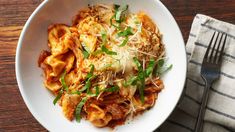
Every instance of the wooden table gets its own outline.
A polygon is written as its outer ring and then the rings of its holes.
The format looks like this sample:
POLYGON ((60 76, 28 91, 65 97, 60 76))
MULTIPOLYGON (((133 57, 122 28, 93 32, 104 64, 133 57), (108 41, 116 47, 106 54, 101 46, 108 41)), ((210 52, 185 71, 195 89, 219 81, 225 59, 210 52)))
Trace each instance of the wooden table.
MULTIPOLYGON (((30 15, 34 10, 43 0, 0 0, 0 131, 46 131, 35 119, 31 114, 27 108, 19 92, 15 76, 15 52, 19 35, 21 31, 23 26, 30 15)), ((189 33, 191 24, 194 16, 198 13, 206 14, 219 19, 235 24, 235 0, 202 0, 161 0, 168 8, 176 19, 178 23, 183 34, 184 39, 186 43, 189 33)))

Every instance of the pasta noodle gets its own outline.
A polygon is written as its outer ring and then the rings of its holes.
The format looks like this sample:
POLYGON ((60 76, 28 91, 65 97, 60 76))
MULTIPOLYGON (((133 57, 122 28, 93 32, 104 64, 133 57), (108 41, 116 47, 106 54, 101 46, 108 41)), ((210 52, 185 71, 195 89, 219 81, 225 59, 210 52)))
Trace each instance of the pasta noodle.
POLYGON ((48 45, 51 51, 42 51, 37 62, 44 72, 44 85, 57 96, 53 103, 59 102, 62 108, 63 113, 66 118, 71 121, 75 118, 79 122, 82 117, 87 120, 97 127, 113 127, 124 123, 127 117, 141 113, 154 106, 158 94, 164 87, 163 83, 159 76, 161 72, 162 60, 165 54, 165 50, 161 40, 161 35, 158 28, 147 14, 143 12, 135 13, 128 12, 128 6, 110 5, 99 5, 89 7, 82 10, 74 17, 72 26, 61 24, 54 24, 48 27, 48 45))

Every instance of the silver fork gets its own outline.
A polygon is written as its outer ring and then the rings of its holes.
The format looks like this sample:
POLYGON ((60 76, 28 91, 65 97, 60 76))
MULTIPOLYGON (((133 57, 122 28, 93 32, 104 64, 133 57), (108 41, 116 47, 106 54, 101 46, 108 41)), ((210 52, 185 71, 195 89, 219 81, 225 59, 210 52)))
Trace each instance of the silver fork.
POLYGON ((203 121, 205 113, 207 101, 208 101, 209 90, 211 86, 215 80, 219 79, 220 75, 220 71, 222 60, 222 55, 225 47, 227 36, 227 34, 221 33, 217 33, 215 31, 211 39, 208 47, 203 60, 201 68, 201 75, 203 79, 205 82, 205 89, 202 98, 202 100, 198 117, 196 124, 195 132, 201 132, 203 127, 203 121), (216 35, 217 34, 217 36, 215 40, 214 39, 216 35), (219 43, 218 41, 219 38, 219 43), (222 43, 222 47, 221 45, 222 43))

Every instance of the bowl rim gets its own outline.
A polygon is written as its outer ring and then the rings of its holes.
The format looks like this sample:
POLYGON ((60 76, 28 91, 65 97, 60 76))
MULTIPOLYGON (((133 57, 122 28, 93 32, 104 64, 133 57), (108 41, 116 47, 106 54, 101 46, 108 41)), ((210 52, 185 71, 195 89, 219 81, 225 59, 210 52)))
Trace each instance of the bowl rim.
MULTIPOLYGON (((50 0, 45 0, 35 9, 26 22, 23 28, 18 41, 16 51, 15 64, 15 68, 16 78, 19 90, 24 101, 28 109, 33 116, 45 129, 50 130, 51 130, 49 126, 44 122, 38 114, 39 113, 35 112, 29 101, 27 100, 25 92, 23 86, 22 82, 22 78, 20 76, 20 61, 21 48, 23 44, 22 43, 23 40, 26 32, 28 29, 31 22, 34 18, 38 12, 40 12, 49 1, 50 0)), ((160 127, 167 119, 174 110, 181 97, 184 90, 184 86, 186 82, 187 66, 187 59, 185 42, 184 41, 181 30, 180 29, 178 24, 173 16, 166 6, 160 1, 158 0, 152 0, 155 1, 157 3, 164 9, 168 16, 171 20, 176 26, 176 28, 179 32, 180 39, 183 45, 185 53, 184 51, 184 53, 185 67, 183 76, 184 80, 180 93, 177 98, 177 100, 176 102, 170 111, 172 111, 167 114, 167 116, 163 117, 161 122, 153 131, 160 127)))

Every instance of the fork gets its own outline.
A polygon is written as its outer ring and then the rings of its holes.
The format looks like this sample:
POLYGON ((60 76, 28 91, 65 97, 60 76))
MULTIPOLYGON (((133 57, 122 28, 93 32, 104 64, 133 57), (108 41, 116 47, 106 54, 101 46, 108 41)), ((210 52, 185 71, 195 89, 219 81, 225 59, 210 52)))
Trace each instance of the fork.
POLYGON ((220 70, 222 62, 222 55, 225 47, 227 36, 227 34, 217 32, 217 36, 215 31, 211 39, 208 47, 204 56, 204 57, 201 68, 201 76, 203 79, 205 83, 205 89, 203 93, 202 100, 199 113, 198 116, 195 129, 195 132, 201 132, 203 127, 203 121, 205 114, 206 106, 208 99, 209 94, 209 90, 215 80, 219 79, 220 75, 220 70), (214 39, 216 35, 216 39, 214 41, 214 39), (218 41, 219 38, 219 43, 218 41), (222 47, 221 45, 222 43, 222 47))

